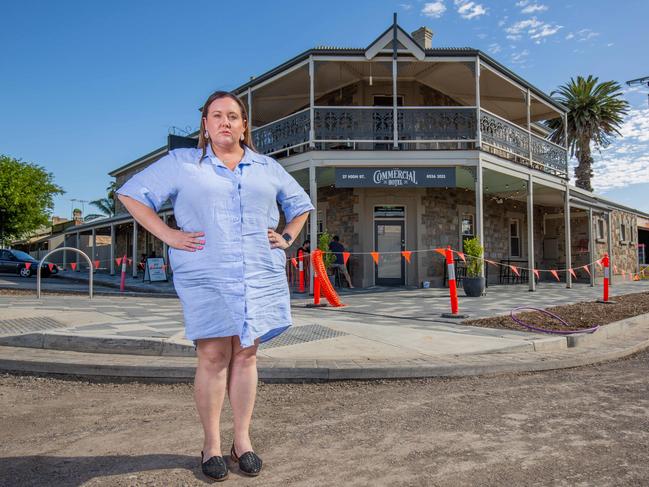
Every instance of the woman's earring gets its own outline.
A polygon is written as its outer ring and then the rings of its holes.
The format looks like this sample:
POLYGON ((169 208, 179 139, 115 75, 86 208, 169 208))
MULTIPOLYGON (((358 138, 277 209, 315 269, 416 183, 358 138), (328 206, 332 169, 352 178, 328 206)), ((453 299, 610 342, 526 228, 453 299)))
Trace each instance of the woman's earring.
POLYGON ((205 130, 204 136, 205 138, 209 138, 209 134, 207 130, 205 130))
POLYGON ((240 138, 241 141, 244 141, 245 138, 243 133, 240 138))

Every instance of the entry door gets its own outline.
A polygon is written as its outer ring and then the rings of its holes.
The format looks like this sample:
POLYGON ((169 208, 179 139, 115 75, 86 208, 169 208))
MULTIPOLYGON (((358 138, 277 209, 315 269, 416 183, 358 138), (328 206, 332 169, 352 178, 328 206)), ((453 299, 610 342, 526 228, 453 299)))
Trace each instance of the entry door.
POLYGON ((404 230, 404 221, 391 221, 381 220, 375 222, 375 233, 376 251, 380 253, 379 264, 375 266, 375 285, 393 286, 405 285, 404 272, 404 264, 401 251, 405 249, 404 230))

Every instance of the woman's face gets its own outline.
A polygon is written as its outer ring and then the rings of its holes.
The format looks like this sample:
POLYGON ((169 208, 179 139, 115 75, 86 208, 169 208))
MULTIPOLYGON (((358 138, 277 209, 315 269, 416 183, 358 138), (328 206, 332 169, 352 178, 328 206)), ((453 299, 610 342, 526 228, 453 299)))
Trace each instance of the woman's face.
POLYGON ((204 120, 204 124, 212 143, 220 147, 229 148, 240 142, 246 127, 246 123, 243 119, 240 107, 235 101, 228 97, 223 97, 213 101, 209 106, 207 116, 204 120))

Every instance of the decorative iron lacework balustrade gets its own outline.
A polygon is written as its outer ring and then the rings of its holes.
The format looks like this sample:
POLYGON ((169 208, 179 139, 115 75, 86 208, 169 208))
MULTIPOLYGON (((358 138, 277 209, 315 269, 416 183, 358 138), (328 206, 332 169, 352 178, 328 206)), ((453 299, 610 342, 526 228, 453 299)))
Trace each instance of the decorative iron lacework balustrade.
POLYGON ((464 140, 476 138, 476 110, 471 108, 466 109, 458 108, 418 108, 408 109, 398 108, 398 134, 399 140, 464 140))
POLYGON ((567 175, 566 150, 546 140, 532 134, 532 157, 533 161, 542 164, 549 170, 554 171, 563 175, 567 175))
POLYGON ((334 108, 316 107, 314 115, 315 140, 363 140, 367 141, 378 140, 393 140, 393 115, 392 108, 334 108))
POLYGON ((286 148, 295 146, 309 141, 310 119, 310 114, 308 109, 285 118, 256 129, 252 131, 252 136, 253 142, 258 151, 263 154, 267 154, 279 151, 286 148))
POLYGON ((482 142, 511 153, 526 159, 529 159, 529 137, 528 132, 519 128, 515 125, 493 116, 481 110, 480 122, 482 142))

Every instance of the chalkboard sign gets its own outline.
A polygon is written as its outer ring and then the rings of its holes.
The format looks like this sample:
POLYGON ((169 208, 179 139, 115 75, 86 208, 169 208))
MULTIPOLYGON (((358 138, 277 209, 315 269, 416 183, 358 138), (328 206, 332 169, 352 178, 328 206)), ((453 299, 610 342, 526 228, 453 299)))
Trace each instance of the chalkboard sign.
POLYGON ((147 280, 151 282, 158 281, 167 281, 166 268, 163 258, 147 258, 145 264, 145 269, 144 280, 147 280))

